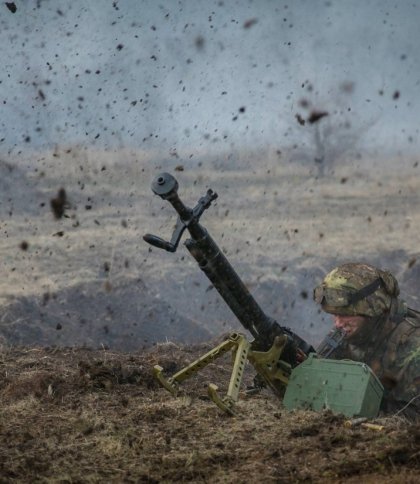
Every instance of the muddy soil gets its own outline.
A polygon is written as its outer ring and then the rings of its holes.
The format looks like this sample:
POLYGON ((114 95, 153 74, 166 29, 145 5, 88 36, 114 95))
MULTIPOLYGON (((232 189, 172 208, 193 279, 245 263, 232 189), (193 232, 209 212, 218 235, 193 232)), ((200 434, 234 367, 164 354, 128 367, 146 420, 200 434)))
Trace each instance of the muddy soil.
MULTIPOLYGON (((224 414, 208 399, 206 388, 209 382, 218 383, 223 390, 229 371, 229 362, 224 360, 209 366, 206 371, 185 383, 183 393, 177 399, 159 387, 152 377, 152 366, 158 362, 169 373, 176 371, 210 348, 210 344, 182 347, 172 344, 164 344, 146 352, 120 353, 105 350, 33 348, 17 348, 2 352, 0 356, 0 473, 2 482, 262 482, 357 482, 416 483, 420 475, 420 427, 395 416, 376 420, 384 429, 377 431, 360 427, 346 428, 345 417, 327 412, 286 411, 269 391, 249 397, 242 391, 235 418, 224 414)), ((248 368, 245 379, 248 384, 253 374, 248 368)))

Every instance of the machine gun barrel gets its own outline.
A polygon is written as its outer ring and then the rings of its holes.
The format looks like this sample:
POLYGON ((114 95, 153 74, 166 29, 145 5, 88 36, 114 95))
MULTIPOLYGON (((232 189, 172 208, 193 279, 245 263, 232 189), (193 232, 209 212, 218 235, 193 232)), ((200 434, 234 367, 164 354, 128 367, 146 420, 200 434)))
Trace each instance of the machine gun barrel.
POLYGON ((178 184, 175 178, 167 173, 162 173, 156 177, 152 183, 152 191, 163 199, 169 201, 179 216, 171 241, 167 242, 151 234, 146 234, 143 239, 152 245, 172 252, 176 250, 184 230, 187 229, 191 237, 185 243, 186 247, 198 263, 199 267, 203 271, 243 326, 250 332, 255 339, 253 346, 260 351, 266 351, 271 347, 276 336, 286 335, 288 339, 282 358, 293 366, 297 364, 297 352, 308 354, 314 349, 288 328, 283 327, 265 314, 209 233, 199 222, 200 217, 206 208, 217 198, 217 194, 208 189, 207 195, 201 198, 194 209, 188 208, 180 199, 177 192, 178 184))
POLYGON ((252 335, 264 349, 268 349, 272 344, 273 340, 271 336, 273 323, 262 310, 229 262, 206 230, 204 228, 205 233, 202 238, 198 239, 193 238, 189 239, 185 242, 186 247, 198 263, 199 267, 206 275, 241 323, 252 335))

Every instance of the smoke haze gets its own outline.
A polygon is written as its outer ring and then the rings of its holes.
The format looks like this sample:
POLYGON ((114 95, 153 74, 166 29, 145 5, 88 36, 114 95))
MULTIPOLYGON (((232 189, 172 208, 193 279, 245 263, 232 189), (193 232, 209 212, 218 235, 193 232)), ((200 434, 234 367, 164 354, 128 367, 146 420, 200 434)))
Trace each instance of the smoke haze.
POLYGON ((35 2, 15 2, 15 14, 3 3, 0 16, 2 128, 0 148, 4 154, 19 151, 22 147, 38 149, 63 144, 78 144, 110 149, 125 147, 148 149, 158 148, 164 152, 233 152, 243 147, 304 148, 310 141, 310 125, 297 122, 308 120, 312 111, 328 111, 328 119, 321 121, 351 135, 361 148, 383 151, 416 152, 419 146, 420 64, 417 48, 419 41, 420 3, 384 0, 366 2, 355 0, 345 2, 309 0, 285 1, 171 1, 137 0, 88 2, 39 0, 35 2))

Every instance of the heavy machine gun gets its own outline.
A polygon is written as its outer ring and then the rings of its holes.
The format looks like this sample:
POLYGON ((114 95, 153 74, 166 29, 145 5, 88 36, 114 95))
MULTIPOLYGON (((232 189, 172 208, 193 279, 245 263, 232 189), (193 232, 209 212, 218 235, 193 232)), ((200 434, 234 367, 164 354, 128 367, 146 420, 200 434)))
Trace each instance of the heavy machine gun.
POLYGON ((178 182, 171 174, 161 173, 152 181, 152 191, 171 204, 179 215, 170 242, 151 234, 147 234, 143 237, 145 241, 155 247, 171 252, 175 252, 185 230, 189 232, 190 238, 186 240, 185 245, 200 267, 236 316, 244 328, 253 336, 254 340, 250 343, 242 333, 233 333, 219 345, 183 369, 167 378, 163 374, 163 369, 157 364, 154 369, 155 376, 163 386, 173 394, 177 394, 180 383, 229 350, 233 350, 234 362, 228 392, 223 398, 218 395, 216 385, 209 384, 209 396, 221 409, 232 414, 237 401, 246 361, 249 360, 263 380, 279 397, 283 397, 291 371, 311 353, 316 350, 288 328, 280 325, 264 313, 209 233, 199 222, 202 214, 218 196, 210 188, 193 209, 188 207, 178 197, 178 182))

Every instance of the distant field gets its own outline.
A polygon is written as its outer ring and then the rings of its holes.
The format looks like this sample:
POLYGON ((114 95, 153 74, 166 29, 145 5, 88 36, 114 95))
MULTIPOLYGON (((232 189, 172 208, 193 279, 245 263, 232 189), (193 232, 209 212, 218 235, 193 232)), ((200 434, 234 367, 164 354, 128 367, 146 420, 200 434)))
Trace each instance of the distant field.
POLYGON ((244 153, 233 159, 197 155, 184 159, 126 150, 114 153, 69 149, 40 153, 1 163, 1 230, 2 277, 0 281, 0 299, 3 303, 0 331, 4 341, 31 341, 35 344, 85 344, 96 347, 103 345, 120 349, 179 338, 187 342, 239 328, 238 324, 181 244, 176 255, 152 249, 142 240, 146 231, 170 239, 176 218, 172 207, 151 193, 150 184, 153 177, 165 170, 175 175, 180 183, 179 194, 188 205, 193 206, 209 187, 218 192, 220 198, 203 215, 202 222, 208 229, 266 312, 316 344, 330 325, 328 318, 320 314, 311 300, 312 289, 334 264, 350 260, 364 260, 394 271, 401 283, 402 293, 412 305, 420 307, 419 247, 420 205, 420 173, 415 161, 361 159, 356 163, 343 163, 324 177, 318 177, 315 168, 273 153, 260 154, 244 153), (68 205, 62 218, 55 219, 50 205, 61 187, 65 189, 68 205), (87 303, 77 304, 77 294, 87 303))

